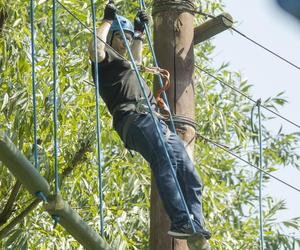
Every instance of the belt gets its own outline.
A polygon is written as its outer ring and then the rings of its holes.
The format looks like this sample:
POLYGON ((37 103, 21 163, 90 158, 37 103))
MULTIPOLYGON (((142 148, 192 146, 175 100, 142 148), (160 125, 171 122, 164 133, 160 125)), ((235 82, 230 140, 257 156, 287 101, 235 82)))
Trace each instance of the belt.
MULTIPOLYGON (((149 109, 144 99, 139 100, 141 101, 133 101, 119 104, 114 107, 112 111, 112 116, 114 116, 117 111, 121 109, 126 107, 129 110, 131 110, 141 114, 144 114, 149 113, 149 109)), ((151 108, 154 113, 158 113, 155 110, 156 106, 152 106, 151 108)))

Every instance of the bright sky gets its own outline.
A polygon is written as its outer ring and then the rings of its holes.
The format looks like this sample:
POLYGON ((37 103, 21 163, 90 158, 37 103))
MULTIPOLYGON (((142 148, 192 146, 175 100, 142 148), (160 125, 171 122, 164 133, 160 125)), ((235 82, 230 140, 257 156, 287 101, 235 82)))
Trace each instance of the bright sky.
MULTIPOLYGON (((262 98, 263 100, 280 92, 285 90, 285 95, 289 102, 285 107, 279 110, 280 114, 298 124, 300 124, 299 108, 300 106, 300 86, 299 82, 300 76, 300 71, 277 58, 235 33, 226 31, 214 38, 213 42, 216 46, 214 60, 217 65, 225 61, 230 63, 230 69, 241 71, 246 79, 253 85, 252 92, 254 99, 262 98)), ((235 26, 237 29, 258 42, 289 60, 300 67, 300 22, 285 12, 277 5, 275 0, 249 0, 245 1, 237 0, 224 0, 226 12, 230 13, 238 23, 235 26)), ((299 203, 300 205, 300 193, 291 189, 276 181, 272 181, 263 191, 271 194, 275 199, 286 199, 288 210, 280 213, 278 219, 281 220, 293 217, 300 216, 299 203)), ((287 167, 273 174, 280 178, 299 188, 300 188, 300 171, 287 167)), ((267 125, 270 130, 275 131, 282 125, 285 130, 291 132, 300 130, 278 118, 267 125)), ((300 237, 299 231, 297 234, 300 237)))

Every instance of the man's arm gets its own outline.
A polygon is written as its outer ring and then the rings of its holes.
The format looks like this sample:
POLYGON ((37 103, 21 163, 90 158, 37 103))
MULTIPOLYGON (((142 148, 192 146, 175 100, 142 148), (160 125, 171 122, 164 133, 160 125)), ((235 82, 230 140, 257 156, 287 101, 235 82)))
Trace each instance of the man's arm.
POLYGON ((144 11, 139 11, 136 16, 134 20, 134 27, 135 33, 133 43, 131 48, 132 50, 133 56, 137 64, 141 64, 142 62, 143 41, 143 38, 142 38, 146 23, 147 25, 149 20, 149 19, 147 15, 144 11))
MULTIPOLYGON (((105 44, 107 37, 108 34, 113 21, 115 19, 117 10, 115 6, 111 3, 110 3, 106 5, 104 12, 104 16, 103 20, 100 25, 97 29, 96 31, 97 37, 96 41, 97 47, 97 56, 98 62, 104 61, 105 57, 105 44)), ((95 62, 94 40, 95 39, 91 39, 88 50, 89 52, 89 56, 92 61, 95 62)))
MULTIPOLYGON (((109 30, 111 26, 112 22, 111 20, 103 20, 101 24, 99 26, 96 31, 97 36, 96 41, 97 39, 96 45, 97 43, 97 52, 98 62, 100 62, 104 60, 105 58, 105 43, 102 41, 106 41, 109 30)), ((89 49, 88 47, 89 55, 90 59, 94 62, 95 62, 95 56, 94 43, 94 39, 92 38, 89 44, 89 49)))
POLYGON ((135 61, 137 64, 141 64, 142 62, 143 43, 143 39, 141 37, 137 36, 136 35, 133 39, 133 42, 131 47, 133 56, 135 61))

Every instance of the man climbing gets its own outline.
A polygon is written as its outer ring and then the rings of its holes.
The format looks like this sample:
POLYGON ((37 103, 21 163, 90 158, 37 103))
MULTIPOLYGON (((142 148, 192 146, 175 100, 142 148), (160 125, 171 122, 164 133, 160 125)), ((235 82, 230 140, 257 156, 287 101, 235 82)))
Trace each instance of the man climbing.
MULTIPOLYGON (((201 198, 201 184, 199 176, 195 168, 184 147, 182 140, 174 133, 169 130, 165 122, 158 116, 156 117, 159 128, 163 134, 166 147, 171 160, 172 166, 170 166, 169 162, 165 154, 154 122, 145 104, 144 95, 139 85, 137 77, 129 62, 124 57, 126 54, 126 47, 116 17, 116 8, 111 2, 105 7, 103 20, 97 29, 97 53, 99 78, 99 88, 100 94, 113 118, 113 126, 128 149, 139 152, 149 163, 154 175, 158 190, 165 209, 171 221, 171 227, 168 234, 174 238, 185 239, 193 234, 192 226, 190 222, 190 217, 197 234, 205 240, 211 237, 210 233, 203 228, 203 220, 201 198), (176 171, 177 177, 187 205, 190 215, 186 212, 182 200, 171 171, 171 167, 176 171), (110 46, 108 46, 102 41, 106 41, 110 46)), ((132 50, 133 56, 137 64, 140 64, 142 60, 142 37, 144 29, 144 24, 148 22, 148 18, 145 12, 139 11, 134 20, 134 25, 127 19, 121 16, 117 16, 132 50)), ((152 92, 146 84, 144 84, 145 91, 148 99, 154 111, 156 108, 156 102, 152 92)), ((95 81, 95 59, 93 41, 91 41, 89 48, 89 55, 92 62, 92 67, 93 77, 95 81)))

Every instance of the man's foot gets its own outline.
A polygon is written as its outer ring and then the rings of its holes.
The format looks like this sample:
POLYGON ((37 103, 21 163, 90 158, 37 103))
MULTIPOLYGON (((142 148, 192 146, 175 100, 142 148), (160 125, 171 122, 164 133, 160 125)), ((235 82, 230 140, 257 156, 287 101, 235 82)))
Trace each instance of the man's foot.
POLYGON ((210 232, 205 230, 201 227, 194 223, 195 229, 196 232, 193 232, 192 225, 191 227, 190 223, 186 223, 180 226, 176 226, 172 225, 170 231, 169 229, 168 234, 172 237, 179 239, 186 239, 193 235, 200 235, 204 237, 202 238, 209 239, 210 239, 211 235, 211 233, 210 232))

